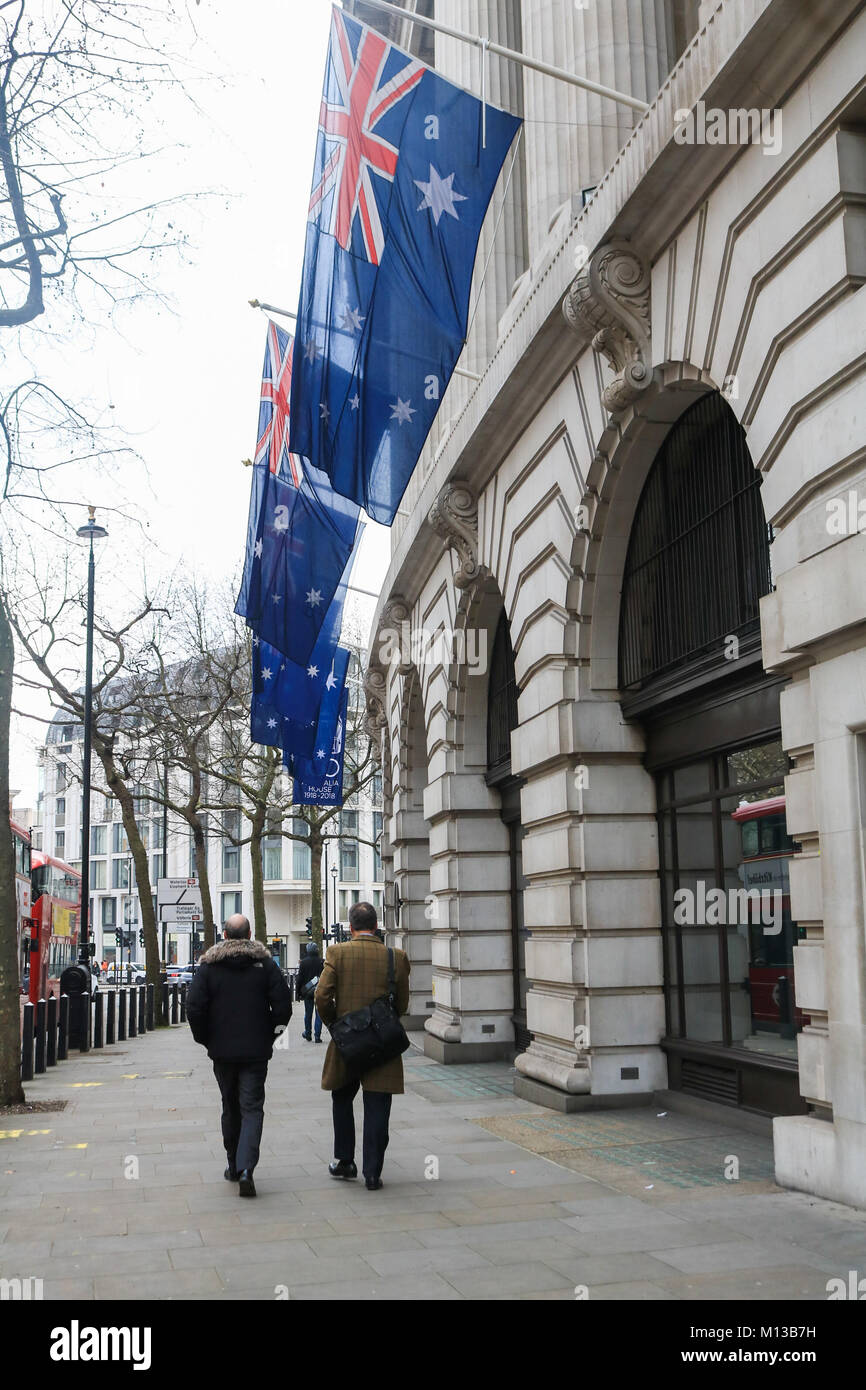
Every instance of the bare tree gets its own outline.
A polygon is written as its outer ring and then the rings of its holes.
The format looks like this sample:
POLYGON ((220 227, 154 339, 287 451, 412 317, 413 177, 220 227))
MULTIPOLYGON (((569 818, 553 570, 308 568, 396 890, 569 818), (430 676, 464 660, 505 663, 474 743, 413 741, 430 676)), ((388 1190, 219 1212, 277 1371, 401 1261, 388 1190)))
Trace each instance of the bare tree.
MULTIPOLYGON (((175 64, 167 55, 167 40, 182 12, 171 0, 152 5, 111 0, 0 0, 0 327, 10 336, 34 330, 48 307, 62 307, 60 337, 114 311, 118 304, 154 292, 147 268, 156 253, 184 242, 172 220, 178 197, 127 199, 111 177, 154 151, 146 146, 143 116, 155 90, 179 84, 175 64)), ((91 423, 40 379, 36 371, 0 396, 0 465, 4 472, 0 512, 3 548, 9 549, 9 517, 47 528, 44 515, 28 513, 28 503, 61 502, 54 471, 74 459, 80 462, 95 453, 91 423), (46 411, 62 437, 66 427, 83 440, 83 448, 57 447, 50 462, 35 457, 22 446, 31 424, 46 424, 46 411)), ((9 724, 14 674, 14 632, 4 597, 0 597, 0 1105, 20 1096, 16 897, 11 830, 7 816, 9 783, 9 724)))

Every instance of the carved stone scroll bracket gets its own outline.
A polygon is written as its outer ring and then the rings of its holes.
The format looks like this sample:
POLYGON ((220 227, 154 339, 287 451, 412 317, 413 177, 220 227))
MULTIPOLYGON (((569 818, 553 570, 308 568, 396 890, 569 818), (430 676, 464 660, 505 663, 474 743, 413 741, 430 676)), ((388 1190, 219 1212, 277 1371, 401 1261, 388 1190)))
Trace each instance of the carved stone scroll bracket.
POLYGON ((628 240, 620 239, 606 243, 595 251, 574 281, 563 302, 563 313, 570 327, 582 335, 591 331, 593 351, 604 355, 616 375, 603 391, 604 405, 613 414, 623 411, 634 402, 652 382, 650 321, 650 267, 628 240))
POLYGON ((478 578, 480 571, 478 556, 478 504, 474 494, 465 482, 452 480, 443 487, 428 514, 427 521, 430 526, 444 541, 447 547, 456 550, 460 559, 460 564, 454 575, 455 586, 460 589, 468 588, 478 578))

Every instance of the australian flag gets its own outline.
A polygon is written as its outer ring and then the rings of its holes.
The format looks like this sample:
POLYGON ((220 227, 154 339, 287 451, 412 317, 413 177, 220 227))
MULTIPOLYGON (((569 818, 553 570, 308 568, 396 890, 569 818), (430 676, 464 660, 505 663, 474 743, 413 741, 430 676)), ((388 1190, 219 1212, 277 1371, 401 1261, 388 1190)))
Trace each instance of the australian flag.
POLYGON ((486 145, 482 140, 482 104, 370 29, 334 9, 322 102, 292 371, 290 447, 329 477, 336 491, 362 505, 373 519, 390 525, 465 342, 471 282, 481 226, 507 151, 520 125, 519 119, 488 105, 486 115, 486 145))
POLYGON ((282 748, 286 758, 293 754, 307 758, 325 758, 332 745, 344 689, 350 656, 348 649, 330 646, 327 634, 318 640, 306 667, 291 662, 270 645, 256 638, 253 645, 253 696, 251 710, 251 737, 254 742, 282 748))
MULTIPOLYGON (((267 331, 243 579, 236 611, 256 634, 298 665, 307 663, 359 533, 359 507, 335 493, 327 478, 289 450, 290 387, 295 345, 292 336, 270 321, 267 331)), ((339 634, 339 621, 333 643, 334 647, 339 634)))
POLYGON ((336 727, 328 758, 323 760, 292 758, 289 763, 289 769, 293 777, 293 804, 307 804, 319 806, 341 805, 343 800, 343 784, 347 718, 348 714, 348 689, 344 689, 336 727))

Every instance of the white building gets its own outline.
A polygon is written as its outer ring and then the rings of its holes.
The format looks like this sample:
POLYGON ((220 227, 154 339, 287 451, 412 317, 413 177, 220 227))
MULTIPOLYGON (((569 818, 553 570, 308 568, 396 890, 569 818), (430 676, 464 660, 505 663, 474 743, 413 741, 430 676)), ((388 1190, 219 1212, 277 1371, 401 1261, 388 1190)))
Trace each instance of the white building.
MULTIPOLYGON (((716 3, 528 0, 434 0, 434 16, 646 100, 646 115, 515 66, 491 62, 491 97, 527 118, 505 205, 494 199, 477 264, 491 263, 463 361, 481 380, 454 379, 393 529, 392 562, 371 633, 367 725, 380 738, 386 811, 386 870, 403 902, 391 934, 412 956, 413 1015, 429 1053, 450 1062, 516 1054, 518 1094, 563 1109, 646 1102, 661 1090, 773 1115, 778 1181, 831 1198, 866 1206, 866 347, 866 100, 863 89, 866 7, 858 0, 720 0, 716 3), (712 890, 730 896, 761 878, 780 896, 778 931, 694 908, 712 890), (440 641, 430 660, 410 641, 394 657, 394 633, 440 641)), ((434 60, 445 73, 478 90, 475 50, 437 37, 434 60)))
MULTIPOLYGON (((123 959, 144 959, 139 943, 140 911, 133 867, 117 801, 94 791, 91 802, 90 853, 90 919, 98 960, 114 960, 118 950, 116 932, 124 930, 123 959)), ((334 828, 346 836, 329 844, 323 876, 324 923, 347 922, 350 905, 360 900, 371 901, 381 914, 383 907, 382 870, 375 839, 382 831, 381 776, 348 800, 334 828)), ((81 872, 81 845, 83 729, 58 713, 51 725, 39 756, 39 800, 36 839, 46 853, 62 859, 81 872)), ((276 832, 263 843, 263 863, 268 939, 281 942, 280 959, 286 967, 296 964, 307 938, 306 921, 311 911, 309 848, 276 832)), ((206 815, 209 875, 215 924, 220 924, 239 911, 254 920, 250 846, 231 843, 247 834, 238 812, 206 815)), ((141 796, 136 802, 137 822, 150 858, 149 871, 154 896, 159 876, 196 877, 196 864, 190 827, 177 816, 141 796), (166 830, 168 850, 167 861, 163 851, 166 830)), ((192 935, 167 926, 168 960, 184 963, 189 959, 192 935)), ((93 786, 101 782, 101 766, 94 756, 92 767, 93 786)), ((298 818, 290 829, 305 833, 298 818)))

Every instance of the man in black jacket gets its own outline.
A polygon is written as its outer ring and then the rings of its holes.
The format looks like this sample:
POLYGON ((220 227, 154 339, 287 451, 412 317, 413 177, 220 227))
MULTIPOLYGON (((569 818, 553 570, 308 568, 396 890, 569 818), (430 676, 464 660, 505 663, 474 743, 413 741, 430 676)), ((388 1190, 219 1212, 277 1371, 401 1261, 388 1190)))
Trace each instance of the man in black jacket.
POLYGON ((187 1014, 194 1040, 207 1047, 222 1097, 222 1131, 228 1162, 224 1178, 239 1182, 239 1196, 256 1196, 253 1174, 259 1155, 263 1123, 265 1083, 276 1027, 288 1025, 292 1012, 291 994, 279 967, 264 945, 252 939, 248 918, 236 913, 224 925, 224 940, 206 952, 194 976, 187 1002, 187 1014))
POLYGON ((311 1030, 314 1026, 316 1044, 321 1042, 322 1022, 314 1003, 315 988, 323 968, 323 960, 318 948, 313 941, 306 945, 306 952, 300 963, 296 979, 296 999, 304 1004, 305 1014, 304 1030, 302 1035, 306 1041, 312 1040, 311 1030), (315 1021, 313 1026, 314 1013, 315 1021))

